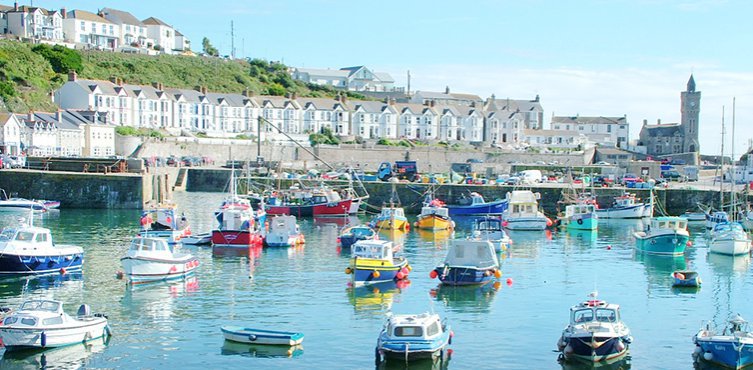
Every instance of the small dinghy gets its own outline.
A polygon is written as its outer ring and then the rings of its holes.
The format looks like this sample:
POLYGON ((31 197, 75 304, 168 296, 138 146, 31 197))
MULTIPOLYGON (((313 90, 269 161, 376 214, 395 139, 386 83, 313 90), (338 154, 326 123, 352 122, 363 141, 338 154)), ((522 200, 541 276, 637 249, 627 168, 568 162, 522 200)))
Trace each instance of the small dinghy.
POLYGON ((672 273, 673 284, 671 285, 674 287, 700 287, 702 282, 698 273, 694 271, 684 270, 677 270, 672 273))
POLYGON ((222 326, 221 330, 226 340, 243 343, 271 345, 280 345, 293 346, 301 344, 304 338, 304 333, 265 330, 246 328, 238 326, 222 326))
POLYGON ((211 232, 205 232, 207 233, 195 234, 186 236, 181 239, 181 243, 184 245, 212 245, 212 236, 211 232))

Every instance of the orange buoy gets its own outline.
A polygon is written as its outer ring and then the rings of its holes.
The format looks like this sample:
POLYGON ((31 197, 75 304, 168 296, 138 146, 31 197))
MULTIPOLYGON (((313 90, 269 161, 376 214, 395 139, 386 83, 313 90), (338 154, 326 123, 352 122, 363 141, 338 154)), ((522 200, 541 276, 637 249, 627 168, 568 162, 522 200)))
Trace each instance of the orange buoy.
POLYGON ((497 270, 499 269, 495 270, 494 275, 496 278, 500 278, 502 277, 502 273, 501 270, 497 270))
POLYGON ((690 240, 686 242, 686 246, 688 247, 692 247, 693 244, 690 240))
POLYGON ((372 275, 374 278, 378 278, 382 275, 381 274, 378 270, 374 270, 376 271, 373 271, 372 275))
POLYGON ((513 279, 511 278, 507 278, 506 283, 509 287, 510 286, 513 284, 513 279))
POLYGON ((438 274, 436 270, 432 270, 429 275, 430 277, 430 278, 434 279, 438 277, 438 274))

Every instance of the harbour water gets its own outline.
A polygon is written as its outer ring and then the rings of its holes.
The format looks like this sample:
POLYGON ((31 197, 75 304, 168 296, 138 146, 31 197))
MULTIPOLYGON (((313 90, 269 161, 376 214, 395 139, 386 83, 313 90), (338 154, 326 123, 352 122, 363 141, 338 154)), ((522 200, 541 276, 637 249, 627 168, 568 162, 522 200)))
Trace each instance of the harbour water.
MULTIPOLYGON (((409 285, 348 288, 348 254, 338 250, 335 239, 343 225, 330 219, 299 219, 307 243, 299 248, 258 250, 241 257, 213 255, 211 247, 185 248, 199 256, 201 264, 193 278, 170 284, 161 283, 131 288, 116 277, 121 258, 138 227, 138 211, 117 210, 63 210, 38 218, 36 224, 51 228, 56 242, 81 245, 85 250, 85 263, 82 274, 0 281, 0 306, 16 307, 30 297, 48 297, 62 300, 70 313, 85 302, 96 312, 108 314, 113 335, 109 340, 44 352, 9 356, 3 353, 0 368, 128 368, 264 368, 269 369, 374 368, 374 347, 386 313, 418 313, 432 310, 447 318, 455 334, 448 368, 560 369, 555 344, 568 320, 568 307, 585 299, 589 292, 598 290, 600 298, 621 305, 623 319, 631 329, 634 338, 628 363, 619 363, 616 368, 653 369, 692 369, 693 335, 706 319, 721 325, 735 312, 753 320, 753 308, 748 301, 753 294, 750 258, 710 255, 705 245, 703 225, 691 225, 692 246, 679 258, 635 255, 631 232, 642 227, 641 220, 601 220, 598 233, 578 232, 514 232, 512 250, 501 259, 503 274, 500 284, 471 288, 438 287, 438 281, 429 278, 429 271, 444 259, 448 235, 411 231, 404 235, 382 235, 402 240, 404 253, 413 267, 409 285), (301 348, 285 349, 224 343, 219 327, 227 324, 303 332, 306 338, 301 348), (671 289, 671 271, 684 268, 697 270, 704 282, 700 290, 671 289)), ((212 212, 224 195, 217 193, 178 193, 175 198, 197 233, 214 227, 212 212)), ((455 237, 464 237, 470 228, 470 220, 459 220, 455 237)), ((2 227, 13 223, 18 215, 2 214, 0 220, 2 227)))

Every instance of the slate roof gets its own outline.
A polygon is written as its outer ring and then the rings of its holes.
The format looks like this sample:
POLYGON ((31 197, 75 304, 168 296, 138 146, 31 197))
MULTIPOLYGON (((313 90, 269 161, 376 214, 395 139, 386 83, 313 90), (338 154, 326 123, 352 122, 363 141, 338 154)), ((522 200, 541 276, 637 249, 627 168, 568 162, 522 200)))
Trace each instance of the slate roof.
POLYGON ((540 102, 536 100, 507 99, 494 99, 493 102, 498 109, 515 111, 518 110, 522 112, 525 111, 543 111, 543 109, 540 102))
POLYGON ((572 116, 568 117, 564 116, 556 116, 552 118, 552 124, 558 123, 561 124, 565 123, 566 124, 626 124, 626 117, 606 117, 600 116, 596 117, 580 116, 572 116))
POLYGON ((642 130, 646 130, 649 137, 668 137, 678 135, 682 135, 681 126, 679 123, 666 123, 668 124, 654 125, 643 125, 642 130))
POLYGON ((4 12, 15 9, 11 6, 8 6, 0 4, 0 12, 4 12))
POLYGON ((390 111, 392 113, 397 113, 395 107, 383 102, 375 101, 358 101, 355 105, 355 109, 358 109, 360 106, 364 111, 368 113, 380 113, 386 110, 390 111))
POLYGON ((375 77, 381 82, 395 83, 393 82, 395 82, 391 75, 385 72, 374 72, 375 77))
POLYGON ((312 76, 321 76, 343 78, 347 78, 349 74, 348 71, 338 70, 323 69, 305 68, 297 68, 296 70, 300 73, 306 73, 312 76))
POLYGON ((143 26, 142 22, 130 13, 125 11, 118 10, 110 8, 103 8, 101 11, 104 15, 112 18, 114 23, 119 24, 127 24, 134 25, 143 26))
POLYGON ((66 14, 66 18, 84 20, 110 24, 114 24, 114 23, 96 14, 82 10, 71 10, 66 14))
POLYGON ((142 24, 147 25, 157 25, 161 26, 172 27, 159 19, 155 17, 150 17, 142 21, 142 24))
POLYGON ((467 100, 479 102, 484 101, 477 95, 471 94, 453 93, 449 93, 425 91, 417 91, 415 95, 420 95, 424 99, 430 99, 453 100, 467 100))

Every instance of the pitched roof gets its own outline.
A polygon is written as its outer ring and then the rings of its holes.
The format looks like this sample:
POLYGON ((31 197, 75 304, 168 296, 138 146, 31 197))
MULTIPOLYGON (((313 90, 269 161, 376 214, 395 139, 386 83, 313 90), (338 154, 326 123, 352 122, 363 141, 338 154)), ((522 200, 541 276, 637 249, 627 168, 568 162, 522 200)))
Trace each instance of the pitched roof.
POLYGON ((92 13, 82 10, 73 10, 66 13, 66 18, 71 19, 76 19, 90 21, 98 22, 102 23, 113 24, 113 23, 106 19, 96 14, 92 13))
POLYGON ((674 136, 678 134, 682 134, 681 127, 680 123, 666 123, 668 124, 652 125, 644 125, 641 130, 642 133, 645 129, 649 137, 657 137, 674 136))
POLYGON ((155 17, 150 17, 146 19, 141 22, 145 25, 157 25, 161 26, 172 27, 159 19, 155 17))
POLYGON ((499 109, 511 110, 513 111, 518 110, 522 112, 525 111, 544 111, 539 101, 537 100, 503 99, 495 99, 492 101, 499 109))
POLYGON ((375 77, 381 82, 390 82, 394 83, 395 82, 391 75, 385 72, 374 72, 375 77))
POLYGON ((125 11, 118 10, 110 8, 102 8, 101 13, 107 17, 113 19, 114 22, 118 24, 126 24, 142 26, 142 22, 130 13, 125 11))
POLYGON ((11 6, 8 6, 0 4, 0 12, 4 12, 15 9, 11 6))
POLYGON ((360 107, 367 113, 381 113, 386 110, 392 113, 397 113, 394 106, 388 104, 383 102, 377 101, 358 101, 354 102, 356 110, 360 107))
POLYGON ((552 118, 552 123, 581 124, 626 124, 626 117, 606 117, 600 116, 596 117, 580 116, 569 117, 561 116, 556 116, 552 118))
POLYGON ((340 70, 321 69, 307 68, 296 68, 297 73, 306 73, 310 76, 318 76, 338 78, 347 78, 349 74, 348 71, 340 70))

